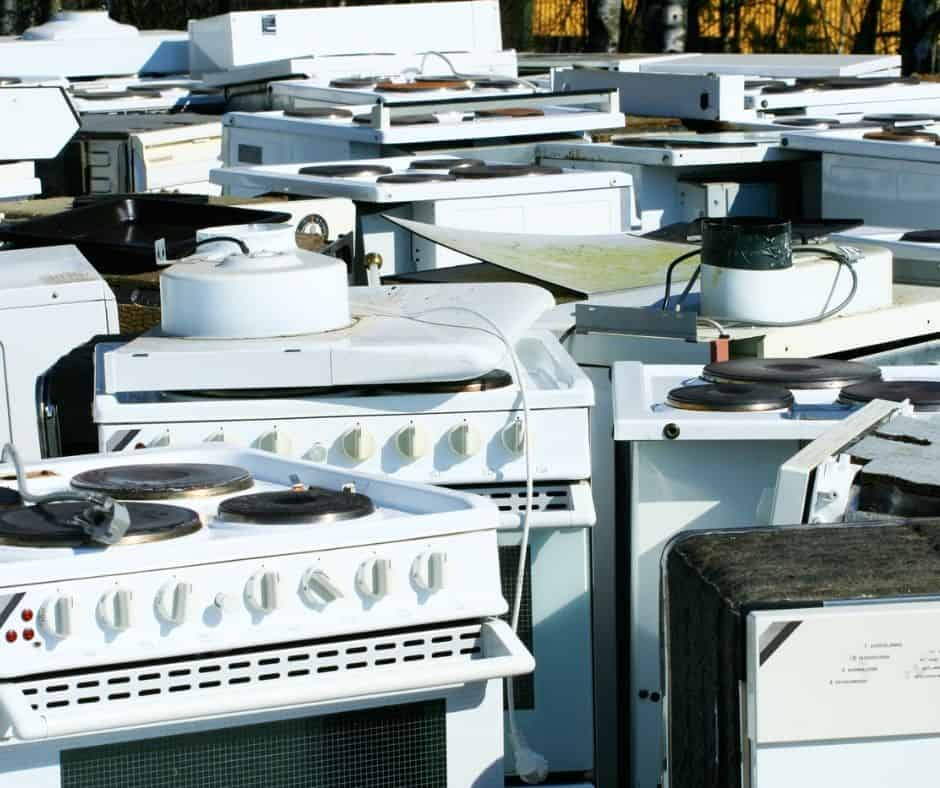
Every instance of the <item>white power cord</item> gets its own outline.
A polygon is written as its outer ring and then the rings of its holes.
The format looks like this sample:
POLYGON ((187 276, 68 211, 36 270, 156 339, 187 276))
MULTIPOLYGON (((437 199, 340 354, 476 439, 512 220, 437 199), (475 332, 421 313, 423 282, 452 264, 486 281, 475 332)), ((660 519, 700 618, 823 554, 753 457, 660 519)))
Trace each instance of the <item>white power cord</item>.
MULTIPOLYGON (((526 562, 529 544, 531 514, 534 500, 534 485, 530 427, 530 413, 527 389, 518 355, 512 343, 499 327, 487 316, 470 307, 455 305, 446 307, 441 307, 413 316, 396 313, 380 313, 390 317, 396 317, 430 325, 453 328, 465 328, 491 334, 500 339, 506 347, 513 369, 513 373, 519 389, 523 418, 524 442, 523 446, 526 484, 526 496, 522 522, 519 561, 515 581, 514 596, 510 610, 510 625, 513 632, 517 632, 521 609, 526 562), (449 310, 468 312, 489 325, 489 329, 426 319, 420 315, 449 310)), ((506 680, 510 743, 512 748, 515 766, 520 779, 527 784, 540 784, 548 777, 548 761, 544 756, 531 748, 517 725, 513 677, 506 680)))
MULTIPOLYGON (((428 51, 423 54, 421 62, 417 72, 424 75, 426 63, 428 56, 434 56, 440 58, 450 69, 453 76, 457 78, 472 80, 476 78, 482 79, 487 77, 487 75, 477 75, 461 73, 457 71, 452 61, 443 52, 437 51, 428 51)), ((501 76, 500 78, 509 79, 514 81, 518 84, 538 92, 538 86, 530 81, 520 77, 501 76)))

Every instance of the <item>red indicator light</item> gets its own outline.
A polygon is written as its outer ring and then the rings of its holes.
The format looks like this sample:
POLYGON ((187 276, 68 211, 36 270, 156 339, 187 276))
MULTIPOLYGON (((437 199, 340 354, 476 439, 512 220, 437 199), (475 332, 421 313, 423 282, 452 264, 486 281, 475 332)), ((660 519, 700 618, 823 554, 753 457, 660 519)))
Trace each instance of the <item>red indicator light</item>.
POLYGON ((24 609, 21 613, 21 617, 24 622, 29 622, 33 620, 34 614, 33 610, 29 609, 24 609))
POLYGON ((16 631, 12 630, 8 630, 5 635, 5 638, 8 643, 14 643, 17 639, 17 635, 16 631))
POLYGON ((23 638, 27 641, 32 641, 35 635, 35 631, 31 628, 27 628, 23 630, 23 638))

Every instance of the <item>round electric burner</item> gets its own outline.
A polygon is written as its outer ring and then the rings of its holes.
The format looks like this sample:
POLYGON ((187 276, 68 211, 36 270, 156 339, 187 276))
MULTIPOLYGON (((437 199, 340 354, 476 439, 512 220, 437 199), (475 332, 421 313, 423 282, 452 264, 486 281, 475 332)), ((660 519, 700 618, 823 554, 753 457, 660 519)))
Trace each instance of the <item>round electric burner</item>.
POLYGON ((880 379, 881 373, 877 367, 858 362, 824 359, 768 358, 764 359, 738 359, 707 364, 703 370, 702 378, 710 382, 723 383, 771 383, 793 389, 842 388, 852 384, 869 380, 880 379))
POLYGON ((11 86, 15 85, 22 84, 22 80, 17 77, 0 77, 0 86, 11 86))
MULTIPOLYGON (((0 513, 0 545, 22 547, 44 547, 67 548, 93 545, 79 526, 70 524, 89 504, 78 502, 58 502, 21 508, 0 513)), ((187 508, 165 504, 143 503, 127 503, 126 507, 132 523, 118 545, 131 545, 160 541, 192 534, 202 528, 198 513, 187 508)))
POLYGON ((404 82, 382 81, 375 84, 375 90, 381 92, 406 93, 446 90, 466 90, 473 87, 472 81, 466 80, 451 80, 439 78, 424 78, 418 77, 414 82, 404 82))
MULTIPOLYGON (((402 115, 390 117, 390 125, 395 126, 408 126, 417 125, 436 124, 440 122, 436 115, 430 114, 414 114, 410 115, 402 115)), ((354 115, 354 122, 365 124, 370 124, 373 117, 369 114, 354 115)))
POLYGON ((420 159, 410 162, 409 169, 417 170, 445 170, 449 172, 459 168, 464 168, 472 166, 478 166, 486 164, 483 160, 471 158, 439 158, 435 159, 420 159))
POLYGON ((234 497, 223 501, 218 510, 222 520, 263 525, 294 525, 323 524, 354 519, 372 514, 376 510, 370 498, 359 493, 329 490, 318 486, 304 489, 261 493, 234 497))
POLYGON ((80 89, 72 91, 72 97, 87 100, 102 100, 132 97, 136 95, 128 89, 112 90, 83 90, 80 89))
POLYGON ((474 166, 454 168, 451 172, 460 179, 480 179, 561 174, 563 170, 559 167, 526 165, 522 164, 483 164, 474 166))
POLYGON ((165 82, 163 83, 155 83, 132 86, 128 86, 127 90, 131 93, 158 94, 163 91, 176 90, 190 90, 195 87, 189 83, 185 82, 165 82))
POLYGON ((330 87, 342 89, 366 89, 375 87, 378 82, 385 78, 377 77, 342 78, 333 80, 329 83, 330 87))
POLYGON ((832 119, 804 117, 794 118, 775 120, 776 124, 791 127, 808 128, 822 130, 840 126, 840 120, 832 119))
POLYGON ((518 87, 522 85, 518 79, 481 76, 479 77, 471 77, 475 87, 480 88, 499 89, 503 90, 518 87))
POLYGON ((863 116, 862 120, 886 125, 897 126, 909 126, 913 125, 920 126, 933 123, 937 120, 936 116, 924 114, 904 113, 877 113, 863 116))
POLYGON ((760 89, 762 94, 771 95, 780 95, 794 93, 799 93, 813 91, 817 89, 819 83, 810 83, 812 82, 803 83, 798 81, 794 84, 789 84, 784 82, 768 85, 760 89))
POLYGON ((486 110, 477 110, 474 115, 479 118, 508 117, 512 118, 529 117, 541 117, 545 114, 543 110, 538 108, 514 107, 486 110))
POLYGON ((456 176, 445 173, 415 172, 411 173, 400 173, 380 176, 376 182, 381 183, 403 184, 414 183, 422 183, 452 181, 456 180, 456 176))
POLYGON ((916 412, 940 412, 940 380, 875 380, 856 384, 843 388, 837 401, 844 404, 864 404, 876 399, 898 402, 909 399, 916 412))
POLYGON ((904 242, 927 243, 931 243, 935 244, 940 243, 940 229, 926 229, 924 230, 918 230, 910 231, 902 235, 899 240, 904 242))
POLYGON ((910 144, 920 144, 933 145, 940 142, 940 138, 937 134, 911 129, 893 128, 889 130, 867 132, 863 135, 863 139, 872 140, 896 142, 910 144))
POLYGON ((325 119, 348 119, 353 117, 353 111, 344 108, 332 107, 302 107, 284 110, 284 116, 289 117, 325 119))
POLYGON ((711 383, 713 384, 683 386, 669 391, 666 402, 673 407, 685 410, 720 412, 753 412, 779 410, 791 407, 794 401, 792 393, 784 386, 760 383, 711 383))
POLYGON ((338 164, 336 165, 314 165, 301 168, 299 174, 324 177, 349 178, 392 174, 392 168, 384 165, 352 164, 338 164))
POLYGON ((72 488, 97 492, 122 500, 151 500, 182 497, 201 497, 225 494, 250 488, 254 482, 249 471, 233 466, 210 464, 182 463, 155 463, 149 464, 114 466, 94 469, 76 475, 71 481, 72 488))
POLYGON ((495 370, 485 375, 468 380, 425 383, 380 384, 369 390, 369 394, 449 394, 467 392, 477 392, 504 388, 513 384, 512 376, 506 370, 495 370))

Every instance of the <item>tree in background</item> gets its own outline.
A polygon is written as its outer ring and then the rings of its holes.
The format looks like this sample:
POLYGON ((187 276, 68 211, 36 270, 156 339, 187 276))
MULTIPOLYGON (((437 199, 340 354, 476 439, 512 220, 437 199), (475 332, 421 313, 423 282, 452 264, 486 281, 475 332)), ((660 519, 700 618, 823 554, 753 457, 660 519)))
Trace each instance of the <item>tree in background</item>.
POLYGON ((904 0, 901 9, 900 32, 900 49, 904 73, 928 73, 936 71, 937 61, 936 51, 938 33, 940 33, 940 0, 904 0))

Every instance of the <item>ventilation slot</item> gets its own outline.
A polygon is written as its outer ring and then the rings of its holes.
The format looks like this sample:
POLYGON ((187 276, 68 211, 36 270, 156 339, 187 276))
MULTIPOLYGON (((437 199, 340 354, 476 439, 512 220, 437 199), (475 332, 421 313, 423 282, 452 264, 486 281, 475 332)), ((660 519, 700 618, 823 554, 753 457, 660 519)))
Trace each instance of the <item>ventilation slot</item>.
MULTIPOLYGON (((533 648, 533 631, 531 581, 531 552, 526 555, 526 563, 517 635, 529 651, 538 659, 533 648)), ((517 574, 521 549, 519 545, 507 545, 498 547, 502 591, 504 598, 510 601, 514 599, 517 574)), ((532 673, 515 677, 512 681, 516 708, 523 710, 535 709, 535 696, 534 677, 532 673)), ((477 640, 472 643, 468 640, 462 644, 461 654, 476 654, 480 648, 477 640)), ((508 621, 509 613, 502 617, 508 621)))
MULTIPOLYGON (((521 513, 525 511, 527 497, 525 484, 502 484, 489 486, 485 485, 462 485, 453 487, 465 492, 491 498, 501 512, 521 513)), ((532 511, 569 511, 574 507, 567 486, 551 482, 543 482, 534 484, 532 511)))

